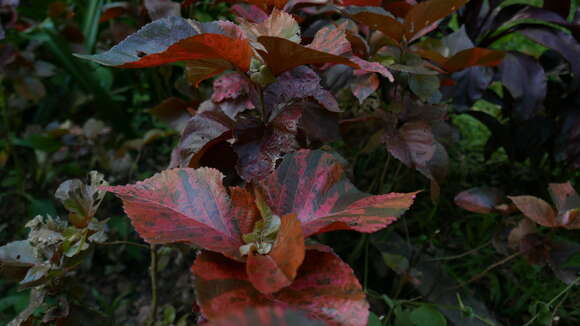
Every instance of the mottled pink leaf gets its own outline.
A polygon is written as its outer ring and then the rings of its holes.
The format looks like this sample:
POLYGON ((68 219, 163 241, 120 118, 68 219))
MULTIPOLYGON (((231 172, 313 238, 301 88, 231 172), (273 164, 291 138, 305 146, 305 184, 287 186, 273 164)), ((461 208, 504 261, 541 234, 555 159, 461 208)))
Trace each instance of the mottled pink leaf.
POLYGON ((222 184, 223 175, 217 170, 208 168, 192 169, 185 168, 166 170, 144 181, 131 185, 105 187, 107 191, 112 192, 122 199, 124 209, 140 236, 149 243, 158 244, 181 242, 185 242, 214 251, 220 252, 234 258, 239 258, 239 248, 242 244, 241 237, 237 220, 232 218, 233 210, 230 197, 222 184))
POLYGON ((349 59, 360 67, 359 69, 363 70, 367 72, 374 72, 378 73, 387 78, 390 82, 394 82, 394 78, 392 74, 386 67, 381 64, 377 62, 370 62, 362 59, 356 56, 354 56, 349 59))
POLYGON ((313 41, 306 47, 323 52, 330 53, 336 55, 342 55, 347 53, 352 52, 351 45, 346 36, 345 27, 341 26, 328 25, 320 29, 315 35, 313 41))
POLYGON ((395 193, 374 196, 363 193, 354 187, 346 177, 344 169, 344 162, 342 158, 320 151, 311 151, 304 150, 286 155, 274 173, 259 181, 259 186, 263 189, 268 205, 272 208, 273 212, 281 216, 290 213, 296 213, 302 224, 305 237, 318 233, 334 230, 349 229, 361 232, 374 232, 387 226, 393 222, 411 206, 416 193, 409 193, 405 194, 395 193))
POLYGON ((288 287, 269 295, 263 295, 253 288, 245 273, 245 265, 228 259, 221 255, 209 252, 204 252, 198 256, 192 268, 195 279, 196 298, 204 316, 211 320, 222 317, 224 310, 232 312, 262 306, 280 306, 303 310, 309 314, 311 318, 322 320, 333 326, 361 326, 366 325, 368 317, 368 304, 365 299, 364 293, 351 268, 337 256, 329 250, 308 250, 303 263, 294 282, 288 287))
POLYGON ((268 307, 250 308, 243 310, 237 310, 232 313, 228 313, 224 316, 210 322, 207 326, 285 326, 324 326, 324 322, 309 319, 305 313, 297 310, 287 308, 283 308, 279 306, 266 306, 268 307))
POLYGON ((212 101, 219 104, 222 111, 231 118, 234 120, 237 114, 247 109, 251 109, 255 107, 250 97, 250 81, 239 73, 228 73, 216 79, 213 84, 213 88, 212 101))
POLYGON ((500 204, 505 200, 505 194, 501 189, 490 187, 476 187, 464 191, 455 196, 454 200, 456 205, 466 210, 477 213, 486 214, 493 212, 495 207, 500 204))

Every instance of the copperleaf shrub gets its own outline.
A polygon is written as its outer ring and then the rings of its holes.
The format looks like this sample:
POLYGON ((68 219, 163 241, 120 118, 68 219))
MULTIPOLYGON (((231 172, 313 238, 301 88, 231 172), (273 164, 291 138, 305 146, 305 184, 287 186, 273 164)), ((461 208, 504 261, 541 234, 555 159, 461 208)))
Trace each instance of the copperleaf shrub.
POLYGON ((179 168, 166 170, 146 180, 133 185, 104 187, 123 200, 124 209, 139 234, 149 243, 161 244, 184 242, 203 249, 192 266, 197 302, 204 316, 211 320, 221 316, 224 308, 241 309, 263 306, 287 305, 307 312, 314 318, 326 321, 332 325, 366 325, 368 313, 368 305, 361 287, 352 270, 329 247, 304 241, 311 235, 336 230, 352 230, 369 233, 381 230, 393 222, 412 205, 416 193, 394 193, 372 196, 359 191, 346 179, 343 158, 321 151, 302 150, 286 156, 271 175, 243 187, 226 187, 222 185, 223 174, 212 168, 179 168))

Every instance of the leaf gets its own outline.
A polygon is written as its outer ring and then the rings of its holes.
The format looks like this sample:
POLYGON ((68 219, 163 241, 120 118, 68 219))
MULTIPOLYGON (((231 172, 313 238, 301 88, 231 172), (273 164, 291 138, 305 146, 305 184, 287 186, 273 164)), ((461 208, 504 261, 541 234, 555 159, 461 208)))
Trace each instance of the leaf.
POLYGON ((206 151, 213 146, 232 137, 232 129, 235 123, 217 106, 210 101, 206 101, 200 107, 197 114, 189 120, 182 134, 177 146, 172 151, 170 167, 199 167, 201 158, 206 151))
POLYGON ((416 326, 446 326, 447 322, 444 316, 436 309, 429 305, 424 304, 412 310, 410 317, 411 322, 416 326))
POLYGON ((291 154, 286 155, 276 170, 270 175, 258 182, 265 195, 265 200, 274 213, 281 216, 290 213, 296 213, 298 218, 301 222, 305 237, 318 233, 344 229, 370 233, 386 227, 393 222, 411 206, 416 193, 409 193, 405 194, 395 193, 374 196, 363 193, 357 189, 347 180, 344 169, 344 160, 337 156, 320 151, 312 151, 302 150, 291 154))
POLYGON ((329 63, 342 64, 356 68, 359 68, 359 66, 347 58, 315 50, 309 48, 285 39, 277 37, 266 36, 262 36, 257 39, 264 47, 266 51, 258 50, 258 51, 268 66, 275 75, 279 75, 282 73, 300 65, 329 63))
POLYGON ((556 206, 557 212, 562 213, 575 208, 580 208, 580 196, 576 192, 569 181, 565 183, 559 183, 561 184, 553 183, 549 184, 549 191, 553 202, 556 206))
MULTIPOLYGON (((144 181, 131 185, 106 187, 107 191, 112 192, 123 200, 123 207, 140 236, 150 244, 159 244, 184 242, 222 253, 233 258, 239 257, 238 248, 242 245, 240 231, 236 219, 232 219, 233 210, 230 197, 222 184, 223 175, 219 171, 210 168, 190 169, 185 168, 165 170, 144 181)), ((237 207, 243 213, 244 207, 237 207)))
MULTIPOLYGON (((296 140, 296 134, 298 126, 302 113, 302 107, 298 105, 284 108, 282 112, 277 112, 266 125, 256 121, 247 121, 246 125, 238 123, 234 132, 236 142, 233 147, 238 157, 236 169, 241 177, 247 181, 256 181, 268 175, 274 170, 277 160, 281 158, 282 154, 291 152, 298 148, 298 144, 296 140)), ((286 214, 277 214, 281 216, 286 214)))
POLYGON ((89 174, 90 181, 87 185, 78 179, 67 180, 60 185, 55 193, 55 197, 62 202, 63 206, 69 211, 69 221, 78 228, 86 228, 96 213, 106 193, 102 188, 108 186, 108 183, 104 180, 104 176, 96 171, 91 171, 89 174))
POLYGON ((522 240, 524 240, 528 235, 533 234, 537 232, 536 225, 534 222, 527 218, 525 218, 520 221, 516 227, 511 230, 508 236, 508 243, 510 248, 515 249, 519 249, 521 245, 522 240))
POLYGON ((258 253, 250 253, 247 260, 246 269, 248 276, 254 287, 264 294, 270 294, 278 291, 290 285, 295 279, 298 269, 304 260, 305 252, 304 237, 302 233, 301 225, 295 214, 288 214, 281 218, 281 224, 276 241, 270 253, 266 255, 262 255, 258 253))
POLYGON ((314 98, 321 106, 332 112, 339 112, 340 109, 336 100, 330 92, 322 88, 320 84, 321 80, 317 73, 308 67, 300 66, 283 73, 277 78, 276 82, 267 86, 264 91, 264 100, 265 108, 274 114, 279 110, 289 104, 298 100, 310 97, 314 98))
POLYGON ((387 13, 382 14, 375 12, 365 11, 362 11, 351 14, 350 16, 353 20, 366 25, 381 32, 392 41, 397 44, 402 41, 402 38, 405 32, 403 24, 399 22, 394 18, 387 15, 387 13))
POLYGON ((264 11, 258 7, 254 5, 241 3, 242 4, 235 4, 231 6, 230 10, 238 16, 252 23, 261 23, 267 19, 268 19, 268 15, 264 11))
POLYGON ((539 224, 548 227, 557 227, 559 226, 556 220, 556 213, 552 207, 548 203, 541 199, 533 196, 508 196, 522 213, 527 217, 539 224))
POLYGON ((505 198, 504 192, 500 189, 492 187, 487 187, 476 187, 463 191, 457 195, 454 200, 456 205, 468 211, 483 214, 488 214, 494 211, 496 206, 502 203, 505 198))
POLYGON ((474 66, 484 66, 491 67, 499 65, 505 56, 505 52, 501 51, 491 50, 483 48, 471 48, 459 52, 448 59, 443 68, 449 72, 456 72, 474 66))
POLYGON ((355 56, 354 56, 350 58, 351 61, 358 65, 360 70, 362 70, 366 72, 374 72, 378 73, 387 78, 390 82, 394 82, 394 78, 390 71, 384 66, 381 64, 377 62, 371 62, 367 61, 355 56))
POLYGON ((375 6, 380 7, 382 2, 381 0, 340 0, 340 4, 343 6, 359 6, 363 7, 368 6, 375 6))
POLYGON ((199 59, 191 61, 186 62, 186 67, 185 74, 187 81, 195 87, 199 87, 200 83, 205 80, 212 77, 217 75, 227 70, 234 68, 228 61, 221 59, 199 59))
POLYGON ((255 106, 250 95, 250 89, 251 85, 248 79, 238 73, 228 73, 214 80, 212 97, 211 98, 214 103, 219 103, 220 108, 226 115, 232 119, 236 118, 237 114, 247 109, 253 109, 255 106))
POLYGON ((345 25, 337 26, 331 25, 327 25, 316 32, 313 40, 307 47, 315 50, 336 55, 342 55, 352 51, 351 45, 346 36, 345 25))
POLYGON ((375 73, 369 73, 371 74, 366 74, 355 77, 350 84, 351 90, 355 96, 362 105, 365 99, 377 90, 379 86, 379 79, 375 73))
POLYGON ((429 124, 424 121, 411 121, 405 123, 397 132, 396 134, 388 135, 386 139, 387 150, 396 158, 400 160, 404 165, 411 167, 426 166, 427 162, 432 158, 435 152, 435 140, 429 124))
POLYGON ((521 120, 527 120, 532 118, 538 113, 547 94, 547 79, 543 67, 532 57, 519 53, 509 53, 505 58, 499 67, 499 78, 515 100, 515 108, 512 113, 515 118, 521 120))
POLYGON ((197 103, 189 103, 177 97, 168 97, 157 105, 149 110, 149 113, 168 125, 181 133, 192 116, 188 109, 196 107, 197 103))
POLYGON ((268 306, 266 307, 250 308, 243 310, 238 310, 228 314, 213 321, 209 322, 208 326, 229 326, 233 325, 244 326, 321 326, 325 325, 323 322, 310 319, 302 312, 297 310, 279 307, 280 306, 268 306))
POLYGON ((195 279, 196 298, 204 316, 211 321, 222 317, 224 309, 232 312, 262 306, 282 305, 305 311, 313 318, 323 320, 330 325, 359 326, 366 325, 368 313, 368 305, 361 287, 353 272, 342 260, 328 249, 324 251, 314 250, 308 250, 303 263, 294 282, 290 286, 268 296, 263 295, 253 288, 246 275, 244 265, 228 259, 218 254, 205 251, 197 257, 192 269, 195 279))
POLYGON ((174 16, 181 16, 181 8, 180 4, 171 0, 144 0, 144 5, 151 20, 155 20, 169 17, 174 16))
POLYGON ((409 87, 413 92, 416 95, 424 101, 428 101, 439 93, 440 83, 438 76, 418 74, 413 74, 409 76, 409 87))
POLYGON ((265 50, 258 41, 259 37, 264 36, 268 36, 282 38, 295 43, 300 43, 301 39, 300 34, 300 27, 291 15, 283 11, 276 9, 274 9, 268 18, 259 23, 242 22, 240 26, 251 43, 255 49, 265 50))
POLYGON ((422 2, 411 8, 405 17, 404 22, 404 34, 407 40, 411 41, 418 34, 423 30, 439 20, 448 16, 459 9, 466 4, 470 0, 427 0, 429 1, 422 2))
POLYGON ((0 247, 0 275, 11 279, 15 279, 19 281, 25 276, 27 270, 39 263, 38 259, 35 257, 33 248, 27 240, 21 240, 12 242, 0 247))
POLYGON ((239 39, 224 35, 225 31, 219 24, 214 22, 206 23, 200 23, 173 16, 149 23, 132 35, 106 52, 94 55, 84 55, 76 54, 77 57, 91 60, 104 65, 126 68, 138 68, 155 66, 180 61, 187 61, 199 59, 222 59, 231 63, 236 67, 244 71, 248 71, 252 52, 247 40, 239 39))

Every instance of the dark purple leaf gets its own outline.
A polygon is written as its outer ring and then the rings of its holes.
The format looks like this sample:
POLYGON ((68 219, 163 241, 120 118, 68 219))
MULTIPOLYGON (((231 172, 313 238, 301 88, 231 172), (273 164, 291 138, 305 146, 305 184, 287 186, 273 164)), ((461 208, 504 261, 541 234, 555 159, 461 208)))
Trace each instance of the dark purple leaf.
POLYGON ((544 70, 537 60, 532 57, 516 52, 512 52, 505 57, 499 68, 499 77, 506 88, 510 91, 511 95, 515 101, 515 106, 511 116, 518 120, 528 120, 534 117, 541 108, 545 98, 547 90, 547 82, 544 70))
POLYGON ((241 4, 236 4, 231 7, 231 11, 233 12, 238 16, 252 23, 260 23, 267 19, 268 15, 261 9, 255 5, 240 3, 241 4))
POLYGON ((555 154, 556 160, 561 161, 566 161, 566 164, 575 169, 580 169, 580 112, 575 108, 564 111, 561 117, 562 120, 559 134, 556 139, 555 154))

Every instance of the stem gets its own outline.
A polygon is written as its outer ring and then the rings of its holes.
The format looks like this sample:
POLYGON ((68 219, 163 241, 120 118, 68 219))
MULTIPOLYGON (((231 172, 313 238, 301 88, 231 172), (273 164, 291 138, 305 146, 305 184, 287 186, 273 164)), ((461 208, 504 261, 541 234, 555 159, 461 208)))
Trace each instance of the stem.
POLYGON ((141 248, 148 249, 150 247, 144 244, 143 244, 127 241, 112 241, 110 242, 104 242, 99 244, 102 245, 129 245, 141 248))
POLYGON ((368 274, 369 252, 368 254, 369 248, 369 239, 367 234, 366 234, 363 236, 365 240, 365 248, 364 267, 364 275, 363 282, 364 290, 365 294, 367 292, 368 274))
POLYGON ((151 260, 149 269, 151 281, 151 292, 152 300, 151 298, 150 319, 150 324, 151 326, 155 324, 157 313, 157 250, 156 245, 150 245, 150 254, 151 260))

